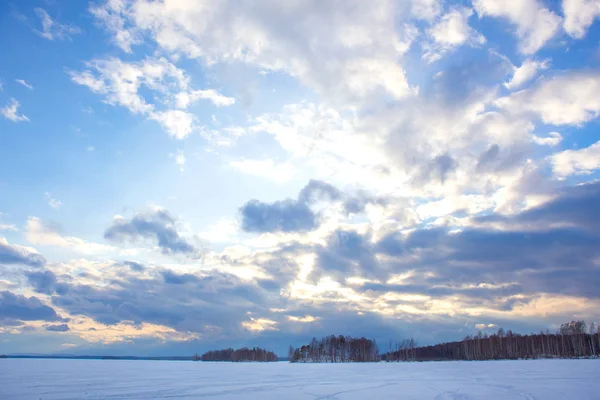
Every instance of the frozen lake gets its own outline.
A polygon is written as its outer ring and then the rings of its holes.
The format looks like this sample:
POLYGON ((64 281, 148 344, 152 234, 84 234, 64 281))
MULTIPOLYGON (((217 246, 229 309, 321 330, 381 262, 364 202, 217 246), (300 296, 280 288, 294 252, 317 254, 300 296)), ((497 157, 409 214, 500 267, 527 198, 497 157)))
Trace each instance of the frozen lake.
POLYGON ((0 359, 0 399, 156 399, 169 398, 188 399, 209 398, 232 399, 340 399, 484 399, 488 400, 499 399, 600 399, 600 360, 559 360, 464 362, 349 364, 291 364, 284 362, 265 364, 247 364, 162 361, 73 360, 0 359))

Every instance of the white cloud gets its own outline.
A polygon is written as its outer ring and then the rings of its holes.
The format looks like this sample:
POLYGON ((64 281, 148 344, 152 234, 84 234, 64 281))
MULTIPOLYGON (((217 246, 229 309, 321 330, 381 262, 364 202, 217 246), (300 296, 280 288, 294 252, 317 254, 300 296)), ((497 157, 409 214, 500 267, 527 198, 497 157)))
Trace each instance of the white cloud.
POLYGON ((58 39, 62 40, 65 39, 70 39, 72 34, 73 35, 82 33, 81 29, 75 26, 67 25, 62 24, 52 19, 48 13, 43 9, 37 7, 34 11, 40 20, 42 25, 42 31, 36 31, 39 35, 49 40, 53 40, 58 39))
POLYGON ((181 92, 176 95, 176 103, 178 108, 188 108, 190 104, 200 99, 210 100, 214 105, 218 107, 229 106, 235 104, 235 98, 225 96, 212 89, 207 90, 194 90, 187 92, 181 92))
POLYGON ((250 159, 246 159, 238 161, 232 161, 229 165, 239 171, 246 174, 262 177, 280 183, 288 182, 293 179, 296 173, 295 169, 290 163, 278 163, 271 159, 256 160, 250 159))
POLYGON ((600 169, 600 141, 599 141, 586 148, 578 150, 567 150, 554 154, 549 157, 555 174, 559 177, 563 178, 575 174, 587 174, 591 173, 595 170, 600 169))
POLYGON ((589 72, 576 72, 567 75, 563 75, 550 79, 537 82, 534 87, 514 93, 509 96, 498 99, 496 104, 514 115, 529 113, 537 114, 545 124, 564 125, 579 125, 596 118, 600 115, 600 74, 589 72))
POLYGON ((600 17, 600 0, 563 0, 562 8, 565 17, 563 26, 566 32, 573 38, 580 39, 586 35, 586 31, 596 18, 600 17))
POLYGON ((170 154, 171 157, 174 157, 176 165, 178 165, 181 172, 182 172, 184 171, 184 167, 186 160, 185 154, 184 154, 183 150, 179 150, 174 154, 170 154))
POLYGON ((441 58, 443 54, 452 51, 457 47, 466 44, 472 46, 483 45, 486 41, 485 37, 469 26, 468 21, 469 17, 473 14, 473 10, 465 7, 456 7, 443 16, 438 22, 427 31, 428 36, 432 38, 433 42, 430 46, 431 47, 423 56, 428 62, 432 62, 441 58))
POLYGON ((160 123, 170 136, 178 139, 182 139, 186 137, 194 131, 196 117, 191 113, 180 110, 168 110, 166 111, 154 112, 150 114, 150 118, 160 123))
POLYGON ((212 89, 202 90, 194 90, 190 88, 190 79, 185 72, 164 58, 147 58, 138 62, 125 62, 117 58, 95 59, 85 64, 89 69, 80 72, 70 71, 71 80, 80 85, 86 86, 95 93, 103 95, 106 103, 125 107, 132 113, 145 115, 150 119, 159 122, 170 136, 181 139, 187 136, 197 128, 195 116, 187 111, 167 108, 170 106, 185 109, 193 102, 199 99, 207 99, 217 106, 224 106, 233 104, 235 99, 224 96, 212 89), (151 102, 141 94, 144 89, 151 91, 156 102, 151 102))
POLYGON ((29 84, 24 80, 20 79, 15 79, 15 83, 16 82, 25 87, 31 90, 33 89, 33 86, 29 84))
POLYGON ((539 71, 547 69, 550 65, 550 60, 536 61, 528 59, 523 62, 521 66, 517 68, 515 66, 512 78, 507 82, 503 84, 507 89, 512 90, 517 89, 527 82, 532 79, 537 75, 539 71))
POLYGON ((42 245, 53 246, 68 249, 75 252, 89 255, 107 253, 115 250, 114 247, 87 241, 76 237, 64 236, 52 229, 44 225, 42 221, 36 217, 29 217, 26 224, 25 236, 29 243, 37 245, 42 245))
POLYGON ((17 227, 13 224, 0 224, 0 231, 4 230, 9 231, 18 231, 17 227))
POLYGON ((127 63, 115 58, 99 59, 86 63, 89 69, 82 72, 70 72, 70 76, 75 83, 89 87, 93 92, 105 95, 107 104, 124 106, 133 113, 149 113, 154 109, 154 105, 147 103, 140 93, 140 87, 144 86, 149 89, 164 93, 168 91, 167 81, 174 81, 175 85, 181 88, 187 87, 187 78, 183 72, 165 59, 152 59, 148 58, 138 63, 127 63))
POLYGON ((525 54, 534 54, 548 42, 553 37, 558 33, 561 21, 561 18, 553 12, 543 6, 539 0, 473 0, 473 5, 480 17, 490 16, 495 17, 506 18, 517 27, 516 34, 520 40, 519 47, 521 52, 525 54))
POLYGON ((108 31, 113 34, 113 42, 124 51, 131 54, 131 46, 143 42, 140 36, 135 30, 129 29, 125 29, 125 20, 121 17, 121 13, 127 13, 127 7, 124 0, 107 0, 104 4, 90 7, 90 11, 94 16, 104 27, 108 31))
POLYGON ((411 12, 412 16, 416 18, 425 20, 430 21, 434 20, 437 16, 441 14, 443 7, 443 0, 411 0, 411 12))
MULTIPOLYGON (((233 1, 205 2, 198 0, 170 0, 162 2, 139 0, 128 3, 112 0, 92 9, 92 12, 113 36, 114 41, 127 52, 147 34, 164 52, 202 59, 208 66, 218 62, 240 61, 263 70, 283 71, 336 101, 359 101, 366 94, 381 88, 396 99, 412 94, 403 69, 398 60, 407 49, 414 38, 414 30, 397 32, 396 27, 399 3, 388 1, 374 3, 355 0, 319 5, 309 2, 284 2, 269 0, 253 3, 241 3, 233 1), (377 74, 379 79, 372 78, 377 74)), ((431 6, 416 8, 416 12, 428 14, 436 2, 430 2, 431 6)))
POLYGON ((29 122, 29 118, 25 115, 21 113, 21 114, 18 113, 18 109, 20 104, 17 100, 11 99, 9 103, 4 107, 0 110, 0 114, 2 114, 5 118, 14 122, 29 122))
POLYGON ((52 196, 50 192, 45 192, 45 194, 44 195, 48 202, 48 205, 53 208, 56 209, 60 208, 63 204, 60 200, 56 199, 52 196))
POLYGON ((541 137, 536 135, 532 135, 532 138, 533 142, 539 145, 554 146, 555 146, 561 143, 563 139, 562 135, 558 132, 550 132, 548 137, 541 137))

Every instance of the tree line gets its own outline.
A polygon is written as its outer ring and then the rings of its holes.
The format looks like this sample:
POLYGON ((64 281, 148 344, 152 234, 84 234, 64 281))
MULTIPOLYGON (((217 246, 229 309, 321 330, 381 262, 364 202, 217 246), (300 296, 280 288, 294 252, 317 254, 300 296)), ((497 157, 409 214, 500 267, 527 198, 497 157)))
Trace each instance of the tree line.
POLYGON ((597 357, 600 353, 600 329, 593 322, 588 330, 585 321, 573 321, 561 325, 557 333, 542 332, 538 334, 522 335, 509 330, 505 332, 501 327, 496 333, 490 335, 480 332, 476 335, 464 337, 463 341, 443 343, 429 346, 417 347, 413 339, 405 340, 396 344, 395 348, 382 355, 381 360, 386 361, 421 361, 456 360, 490 360, 513 359, 550 358, 566 358, 597 357))
POLYGON ((304 362, 326 363, 343 362, 376 362, 380 360, 379 351, 378 347, 375 341, 364 337, 356 338, 341 335, 339 336, 331 335, 318 340, 314 337, 311 342, 298 348, 294 348, 290 346, 288 354, 291 363, 304 362))
POLYGON ((278 361, 278 358, 274 352, 258 347, 248 348, 244 347, 236 350, 230 348, 219 350, 214 350, 206 352, 199 357, 195 356, 193 360, 212 361, 246 362, 271 362, 278 361))

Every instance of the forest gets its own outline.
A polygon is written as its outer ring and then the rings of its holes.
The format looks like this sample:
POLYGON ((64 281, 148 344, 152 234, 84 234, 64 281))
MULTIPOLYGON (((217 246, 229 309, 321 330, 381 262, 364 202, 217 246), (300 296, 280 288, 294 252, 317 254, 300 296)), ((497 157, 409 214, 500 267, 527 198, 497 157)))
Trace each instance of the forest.
POLYGON ((588 330, 585 321, 573 321, 561 325, 557 333, 543 332, 536 334, 522 335, 509 330, 505 332, 501 327, 496 333, 489 335, 480 332, 476 335, 468 336, 461 341, 445 343, 429 346, 417 347, 413 339, 404 340, 392 347, 396 347, 380 357, 384 361, 431 361, 454 360, 490 360, 513 359, 554 358, 573 358, 596 357, 600 354, 600 331, 593 322, 588 330))
POLYGON ((324 363, 345 362, 375 362, 380 361, 379 351, 375 341, 364 337, 356 338, 341 335, 339 336, 331 335, 318 340, 314 337, 309 344, 294 349, 291 345, 288 354, 290 361, 294 363, 299 362, 303 363, 310 362, 324 363))
POLYGON ((278 361, 278 358, 274 352, 258 347, 248 348, 245 347, 235 350, 231 348, 219 350, 214 350, 206 352, 199 357, 194 357, 194 360, 211 361, 246 362, 271 362, 278 361))
POLYGON ((326 336, 319 340, 313 338, 311 342, 298 348, 290 346, 288 354, 290 362, 297 363, 379 362, 464 360, 490 360, 546 358, 575 358, 596 357, 600 355, 600 329, 593 322, 588 329, 586 321, 572 321, 562 324, 557 333, 543 332, 536 334, 522 335, 509 330, 505 332, 502 328, 490 335, 480 331, 477 335, 467 336, 461 341, 444 343, 428 346, 418 346, 414 339, 406 339, 394 344, 390 343, 390 351, 380 355, 376 340, 339 335, 326 336))

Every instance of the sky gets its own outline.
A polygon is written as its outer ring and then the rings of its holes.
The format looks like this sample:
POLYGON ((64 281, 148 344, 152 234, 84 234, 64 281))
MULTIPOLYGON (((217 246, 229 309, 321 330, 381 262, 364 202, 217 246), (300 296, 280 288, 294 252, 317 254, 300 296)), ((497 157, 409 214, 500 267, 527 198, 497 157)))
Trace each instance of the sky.
POLYGON ((265 346, 281 355, 316 336, 343 334, 375 338, 384 351, 388 342, 413 336, 420 345, 455 340, 480 332, 492 333, 500 327, 524 333, 553 329, 574 318, 600 322, 600 22, 600 0, 326 0, 255 1, 159 0, 46 1, 0 2, 0 227, 0 353, 48 353, 133 355, 188 355, 217 347, 265 346))

